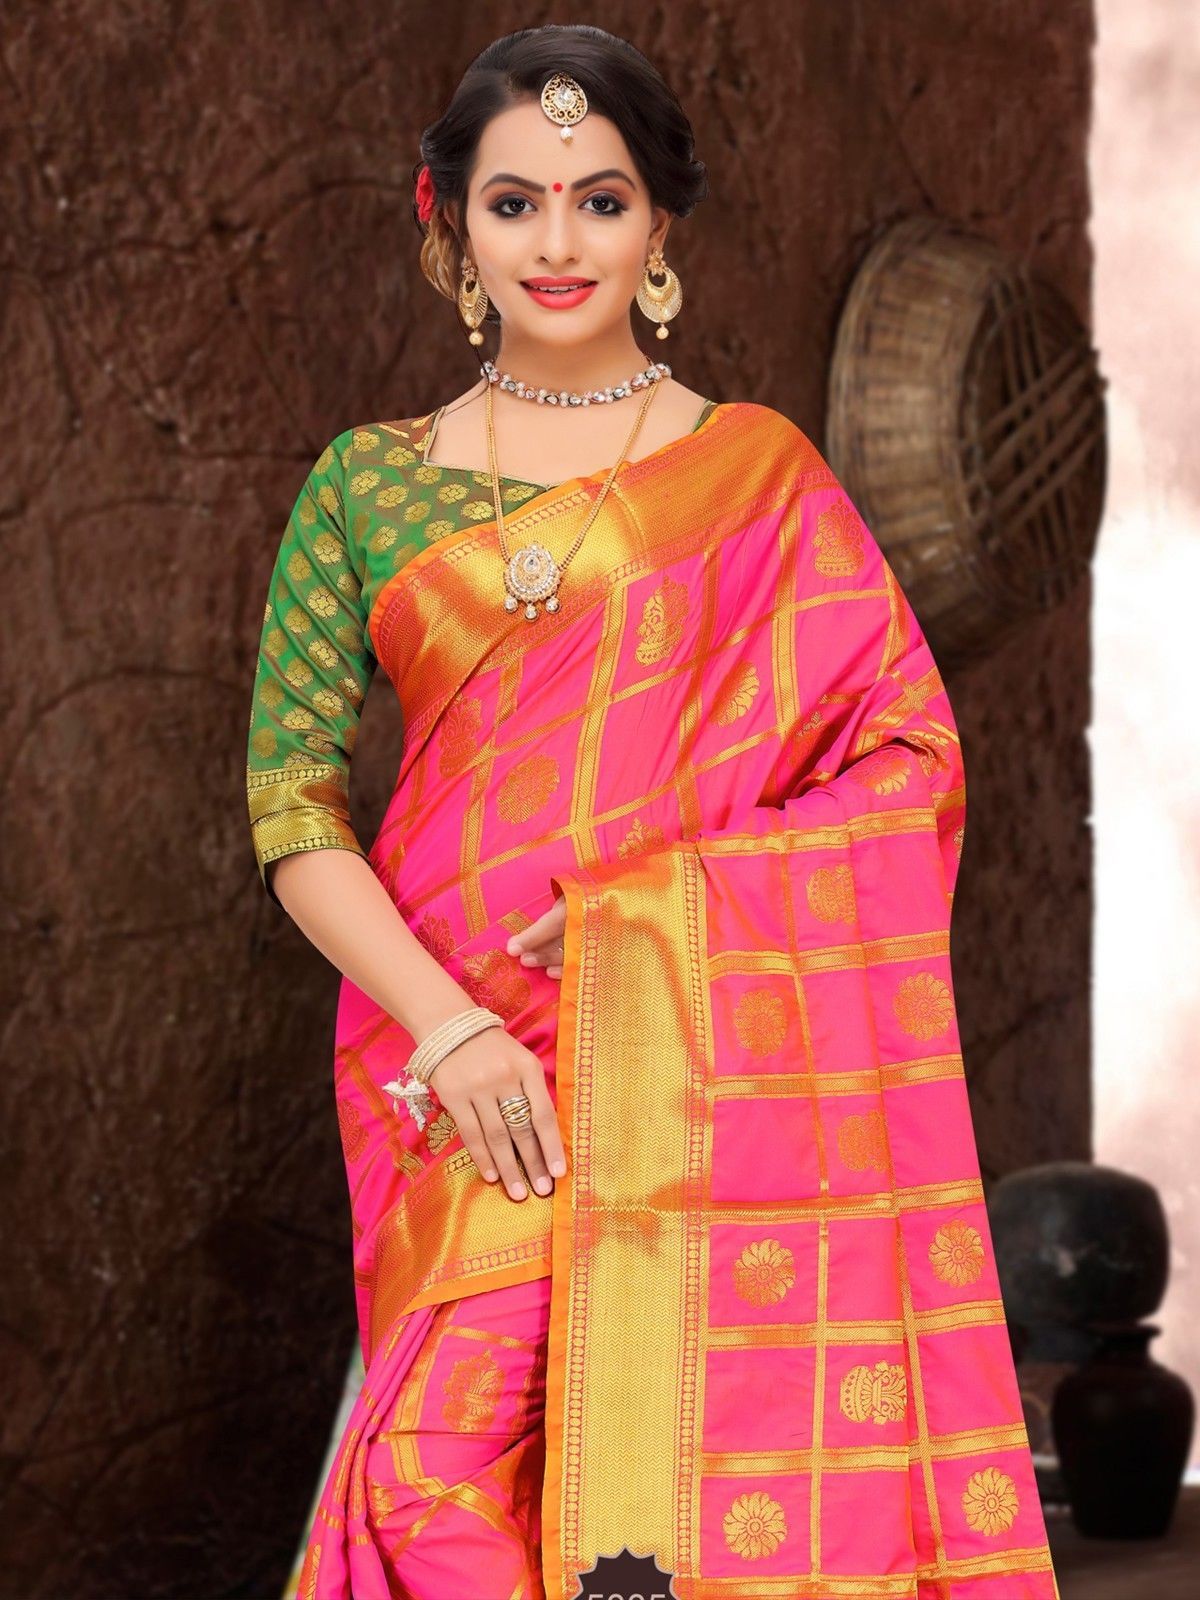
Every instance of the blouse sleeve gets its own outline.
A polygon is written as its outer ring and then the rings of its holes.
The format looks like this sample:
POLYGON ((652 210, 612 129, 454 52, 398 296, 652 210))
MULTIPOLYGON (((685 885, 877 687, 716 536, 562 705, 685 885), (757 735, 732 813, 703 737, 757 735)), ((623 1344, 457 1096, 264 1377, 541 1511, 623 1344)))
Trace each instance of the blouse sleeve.
POLYGON ((252 838, 260 876, 269 895, 278 903, 267 869, 272 862, 294 852, 334 847, 365 855, 349 819, 349 766, 363 702, 377 663, 367 641, 361 570, 357 570, 347 531, 345 474, 353 438, 352 429, 332 440, 312 466, 287 523, 270 580, 253 691, 248 742, 247 789, 252 838))

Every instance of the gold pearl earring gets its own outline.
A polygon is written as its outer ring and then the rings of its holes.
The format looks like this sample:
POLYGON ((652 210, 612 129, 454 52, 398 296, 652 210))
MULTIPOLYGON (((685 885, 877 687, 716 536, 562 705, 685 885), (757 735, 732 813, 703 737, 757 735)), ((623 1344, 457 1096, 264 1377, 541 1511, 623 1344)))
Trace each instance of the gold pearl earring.
POLYGON ((470 328, 469 342, 476 347, 484 342, 484 335, 478 330, 489 307, 488 297, 475 265, 464 255, 461 268, 461 278, 457 302, 460 315, 465 324, 470 328))
POLYGON ((671 268, 667 267, 661 249, 655 248, 648 258, 643 278, 636 295, 638 306, 650 320, 659 324, 655 334, 658 339, 666 339, 669 335, 665 324, 677 314, 682 304, 682 290, 678 277, 671 268), (663 284, 654 284, 651 274, 663 276, 663 284))

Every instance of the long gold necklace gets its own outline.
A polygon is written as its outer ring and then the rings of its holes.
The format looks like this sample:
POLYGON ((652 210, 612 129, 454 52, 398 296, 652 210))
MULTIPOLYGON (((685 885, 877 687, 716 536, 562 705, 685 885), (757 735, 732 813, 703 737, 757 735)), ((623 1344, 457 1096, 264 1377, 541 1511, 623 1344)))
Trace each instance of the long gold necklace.
POLYGON ((496 522, 501 552, 505 562, 505 609, 511 613, 524 603, 526 619, 534 620, 539 616, 538 603, 543 601, 547 612, 559 610, 558 589, 562 576, 595 519, 621 465, 636 438, 659 384, 650 383, 620 457, 611 469, 576 539, 561 562, 556 562, 548 548, 535 542, 510 553, 506 543, 496 451, 492 399, 492 386, 490 382, 486 389, 485 408, 496 522))

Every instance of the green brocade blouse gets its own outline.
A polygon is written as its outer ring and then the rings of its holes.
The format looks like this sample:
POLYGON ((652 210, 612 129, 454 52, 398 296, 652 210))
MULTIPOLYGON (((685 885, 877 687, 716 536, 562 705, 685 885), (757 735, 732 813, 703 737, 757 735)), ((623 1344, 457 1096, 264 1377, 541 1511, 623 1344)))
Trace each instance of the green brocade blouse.
MULTIPOLYGON (((311 468, 286 525, 270 581, 253 692, 248 744, 247 787, 253 843, 260 875, 271 894, 267 865, 296 851, 335 847, 365 855, 349 819, 349 766, 365 696, 377 666, 367 630, 373 604, 382 586, 427 545, 494 517, 491 473, 424 462, 440 412, 346 430, 328 444, 311 468)), ((552 486, 501 476, 503 504, 516 507, 552 486)), ((717 403, 707 400, 691 431, 699 427, 717 403)))

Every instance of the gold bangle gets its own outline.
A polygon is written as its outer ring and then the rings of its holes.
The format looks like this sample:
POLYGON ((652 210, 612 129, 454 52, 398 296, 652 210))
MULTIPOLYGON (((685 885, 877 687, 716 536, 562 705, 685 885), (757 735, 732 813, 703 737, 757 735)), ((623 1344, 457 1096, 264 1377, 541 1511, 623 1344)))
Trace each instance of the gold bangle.
POLYGON ((504 1026, 504 1017, 486 1008, 477 1006, 451 1017, 434 1029, 420 1044, 409 1059, 406 1069, 411 1076, 426 1085, 436 1068, 449 1052, 467 1039, 489 1027, 504 1026))

